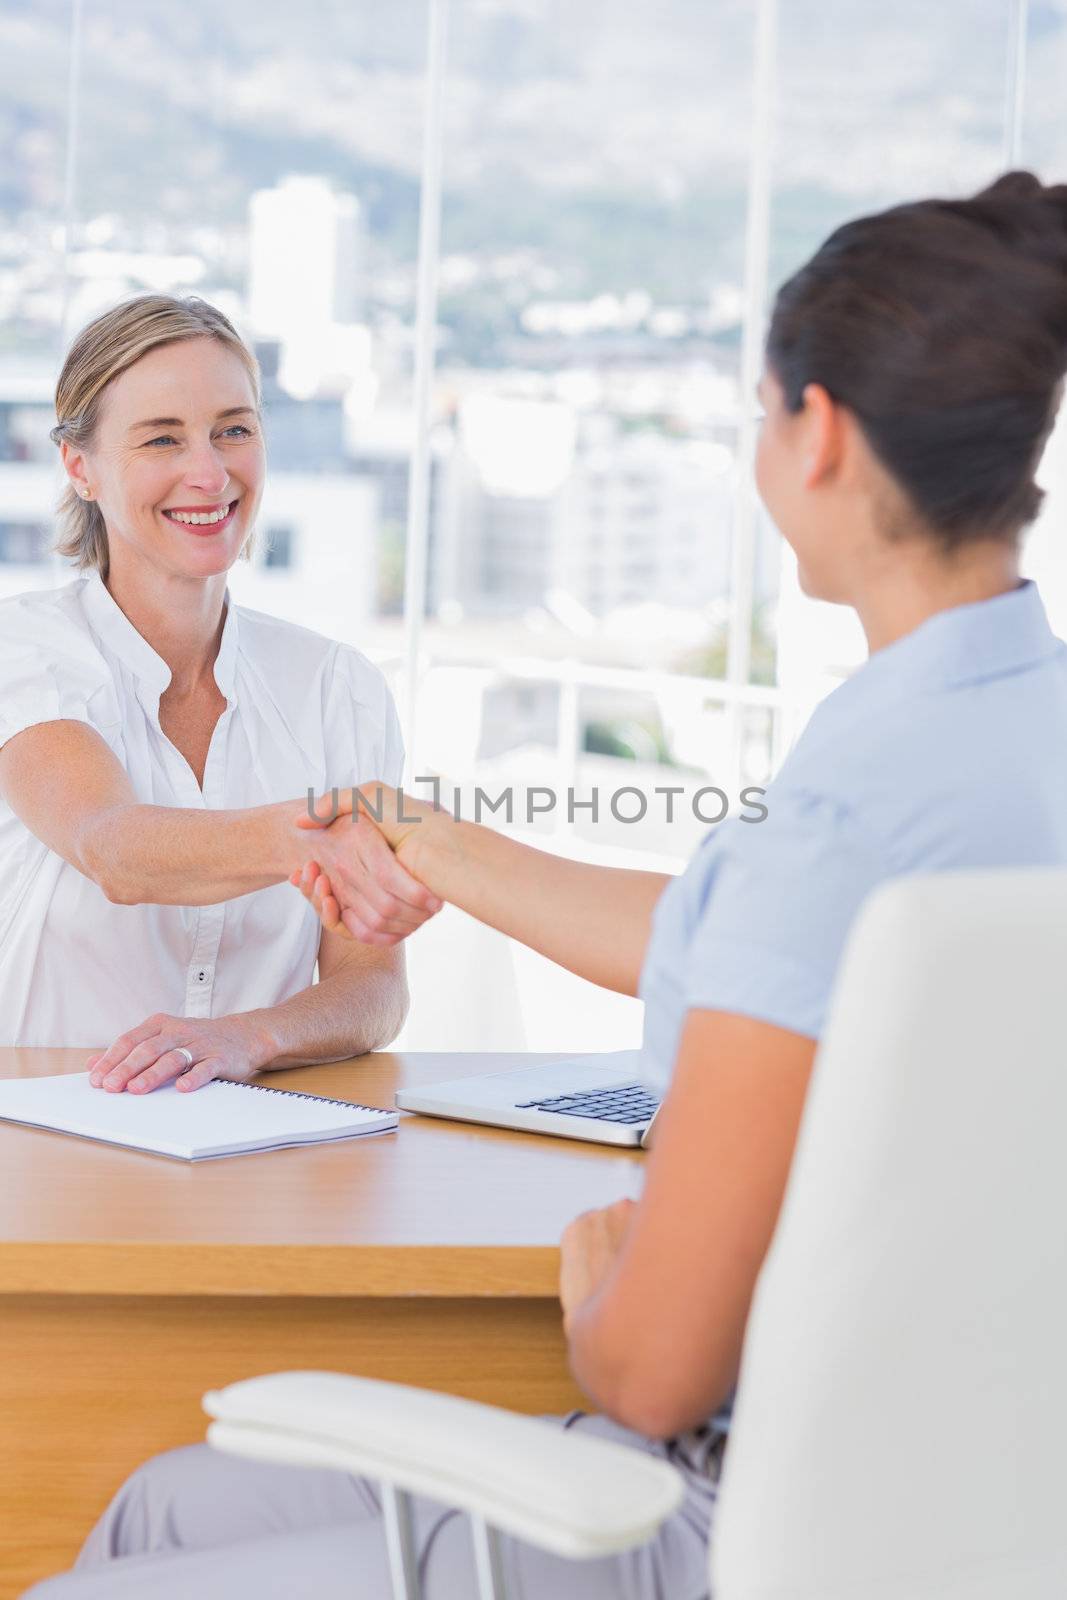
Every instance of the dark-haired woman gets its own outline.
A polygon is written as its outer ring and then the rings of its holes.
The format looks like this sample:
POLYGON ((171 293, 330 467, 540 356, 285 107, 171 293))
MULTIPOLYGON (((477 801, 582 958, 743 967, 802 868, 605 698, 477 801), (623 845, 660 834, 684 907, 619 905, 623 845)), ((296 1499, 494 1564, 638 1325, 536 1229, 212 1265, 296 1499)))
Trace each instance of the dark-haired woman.
MULTIPOLYGON (((761 496, 796 554, 806 592, 856 608, 870 643, 870 661, 819 708, 768 794, 766 821, 719 827, 676 882, 562 862, 428 808, 419 824, 385 819, 381 829, 406 870, 433 892, 594 980, 644 996, 650 1071, 673 1071, 641 1202, 579 1217, 563 1238, 561 1295, 573 1369, 604 1415, 569 1422, 670 1456, 687 1474, 688 1500, 653 1543, 632 1555, 571 1565, 510 1540, 507 1555, 527 1596, 696 1598, 707 1594, 706 1546, 746 1315, 783 1191, 809 1074, 843 940, 861 902, 876 885, 899 874, 969 867, 1067 864, 1067 650, 1051 633, 1035 587, 1019 581, 1019 537, 1039 505, 1033 474, 1057 407, 1067 358, 1067 193, 1014 173, 972 200, 908 205, 842 227, 779 293, 769 333, 757 475, 761 496)), ((382 1533, 374 1497, 354 1478, 242 1464, 199 1447, 161 1457, 131 1478, 89 1540, 78 1573, 35 1592, 82 1596, 377 1595, 386 1592, 382 1533)), ((397 937, 364 911, 346 818, 323 829, 304 887, 327 925, 384 945, 397 937)), ((458 1600, 474 1589, 462 1519, 424 1504, 419 1521, 430 1600, 458 1600)))

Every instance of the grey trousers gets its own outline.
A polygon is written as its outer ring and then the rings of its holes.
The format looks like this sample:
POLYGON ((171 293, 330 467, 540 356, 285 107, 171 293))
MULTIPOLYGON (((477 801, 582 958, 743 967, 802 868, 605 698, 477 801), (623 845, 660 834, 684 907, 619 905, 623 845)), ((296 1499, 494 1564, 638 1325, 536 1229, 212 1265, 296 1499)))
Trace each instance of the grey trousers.
MULTIPOLYGON (((388 1600, 391 1592, 378 1495, 374 1484, 339 1473, 250 1462, 197 1445, 165 1453, 140 1467, 120 1489, 87 1540, 74 1569, 32 1587, 26 1600, 222 1600, 388 1600)), ((681 1508, 649 1545, 619 1556, 571 1563, 510 1538, 505 1541, 504 1561, 511 1600, 708 1600, 707 1547, 724 1437, 712 1428, 665 1444, 646 1440, 605 1419, 576 1413, 565 1419, 545 1419, 547 1425, 572 1427, 668 1458, 684 1475, 687 1491, 681 1508)), ((426 1600, 470 1600, 476 1593, 469 1525, 463 1515, 422 1498, 414 1503, 421 1572, 426 1600)))

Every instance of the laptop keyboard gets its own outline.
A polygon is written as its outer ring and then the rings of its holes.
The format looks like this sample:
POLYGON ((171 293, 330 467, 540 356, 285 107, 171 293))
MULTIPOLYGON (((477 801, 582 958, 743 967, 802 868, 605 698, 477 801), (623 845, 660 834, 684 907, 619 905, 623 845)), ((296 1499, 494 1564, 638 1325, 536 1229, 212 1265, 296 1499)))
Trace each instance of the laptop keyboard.
POLYGON ((533 1100, 517 1104, 517 1109, 534 1109, 621 1124, 638 1124, 650 1122, 660 1103, 659 1098, 637 1083, 607 1089, 578 1092, 533 1100))

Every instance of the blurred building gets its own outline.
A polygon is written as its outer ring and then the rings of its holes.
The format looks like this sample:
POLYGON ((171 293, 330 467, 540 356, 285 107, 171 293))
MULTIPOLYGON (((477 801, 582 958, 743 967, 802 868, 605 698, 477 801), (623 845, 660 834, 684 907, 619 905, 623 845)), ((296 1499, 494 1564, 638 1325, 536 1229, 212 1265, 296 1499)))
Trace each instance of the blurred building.
POLYGON ((732 453, 726 445, 702 439, 673 438, 650 430, 629 431, 615 419, 600 417, 589 420, 563 496, 563 524, 557 559, 557 581, 563 590, 576 595, 597 618, 622 608, 647 603, 682 609, 703 610, 727 594, 730 574, 730 496, 732 453))
POLYGON ((457 543, 439 556, 440 601, 456 603, 467 615, 507 615, 538 606, 564 606, 580 631, 583 615, 590 624, 620 609, 649 603, 700 612, 727 593, 729 577, 729 526, 732 453, 725 444, 633 427, 614 415, 581 413, 565 403, 482 394, 469 397, 460 406, 456 456, 450 487, 456 504, 446 526, 457 543))
POLYGON ((343 405, 339 398, 329 395, 313 395, 306 398, 295 398, 279 381, 280 345, 275 341, 257 341, 255 351, 260 364, 264 430, 270 471, 316 471, 343 472, 349 470, 343 405))
MULTIPOLYGON (((378 497, 379 583, 377 609, 379 616, 398 617, 403 613, 405 568, 404 555, 407 529, 410 471, 415 428, 412 408, 379 406, 371 413, 347 424, 347 450, 350 471, 374 484, 378 497)), ((461 536, 453 521, 460 508, 452 483, 455 457, 453 432, 449 427, 438 427, 431 435, 430 445, 427 543, 426 616, 445 614, 456 587, 452 572, 461 536)))
POLYGON ((344 396, 353 385, 366 385, 371 369, 371 335, 362 320, 365 291, 361 205, 356 196, 338 191, 322 177, 296 176, 285 178, 276 188, 254 192, 249 205, 248 311, 256 336, 276 341, 279 349, 278 378, 283 388, 297 399, 309 399, 317 395, 344 396))
POLYGON ((350 324, 360 322, 363 289, 361 267, 361 208, 357 196, 336 191, 323 177, 291 175, 274 188, 255 192, 250 201, 249 273, 248 309, 257 333, 283 341, 333 323, 350 324))
POLYGON ((359 644, 376 609, 378 496, 375 484, 349 473, 270 471, 257 524, 257 536, 251 563, 238 562, 229 581, 238 602, 314 629, 328 637, 359 644))
POLYGON ((57 453, 47 434, 54 420, 51 373, 43 367, 20 364, 0 369, 0 597, 43 585, 47 581, 54 522, 53 512, 60 482, 56 468, 57 453))
POLYGON ((54 375, 45 366, 17 365, 0 370, 0 462, 51 462, 55 456, 55 448, 47 435, 54 420, 53 403, 54 375))

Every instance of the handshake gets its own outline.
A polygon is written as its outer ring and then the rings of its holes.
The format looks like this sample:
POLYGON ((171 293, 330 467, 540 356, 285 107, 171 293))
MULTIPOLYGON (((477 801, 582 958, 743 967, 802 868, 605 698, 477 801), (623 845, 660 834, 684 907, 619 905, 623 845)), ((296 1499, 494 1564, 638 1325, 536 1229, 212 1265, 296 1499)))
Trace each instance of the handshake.
POLYGON ((314 832, 313 855, 291 873, 288 880, 304 894, 326 929, 370 945, 390 947, 411 935, 442 907, 443 902, 419 877, 428 868, 431 849, 443 827, 456 826, 448 813, 388 785, 372 782, 354 790, 336 790, 314 801, 296 820, 297 829, 314 832))

